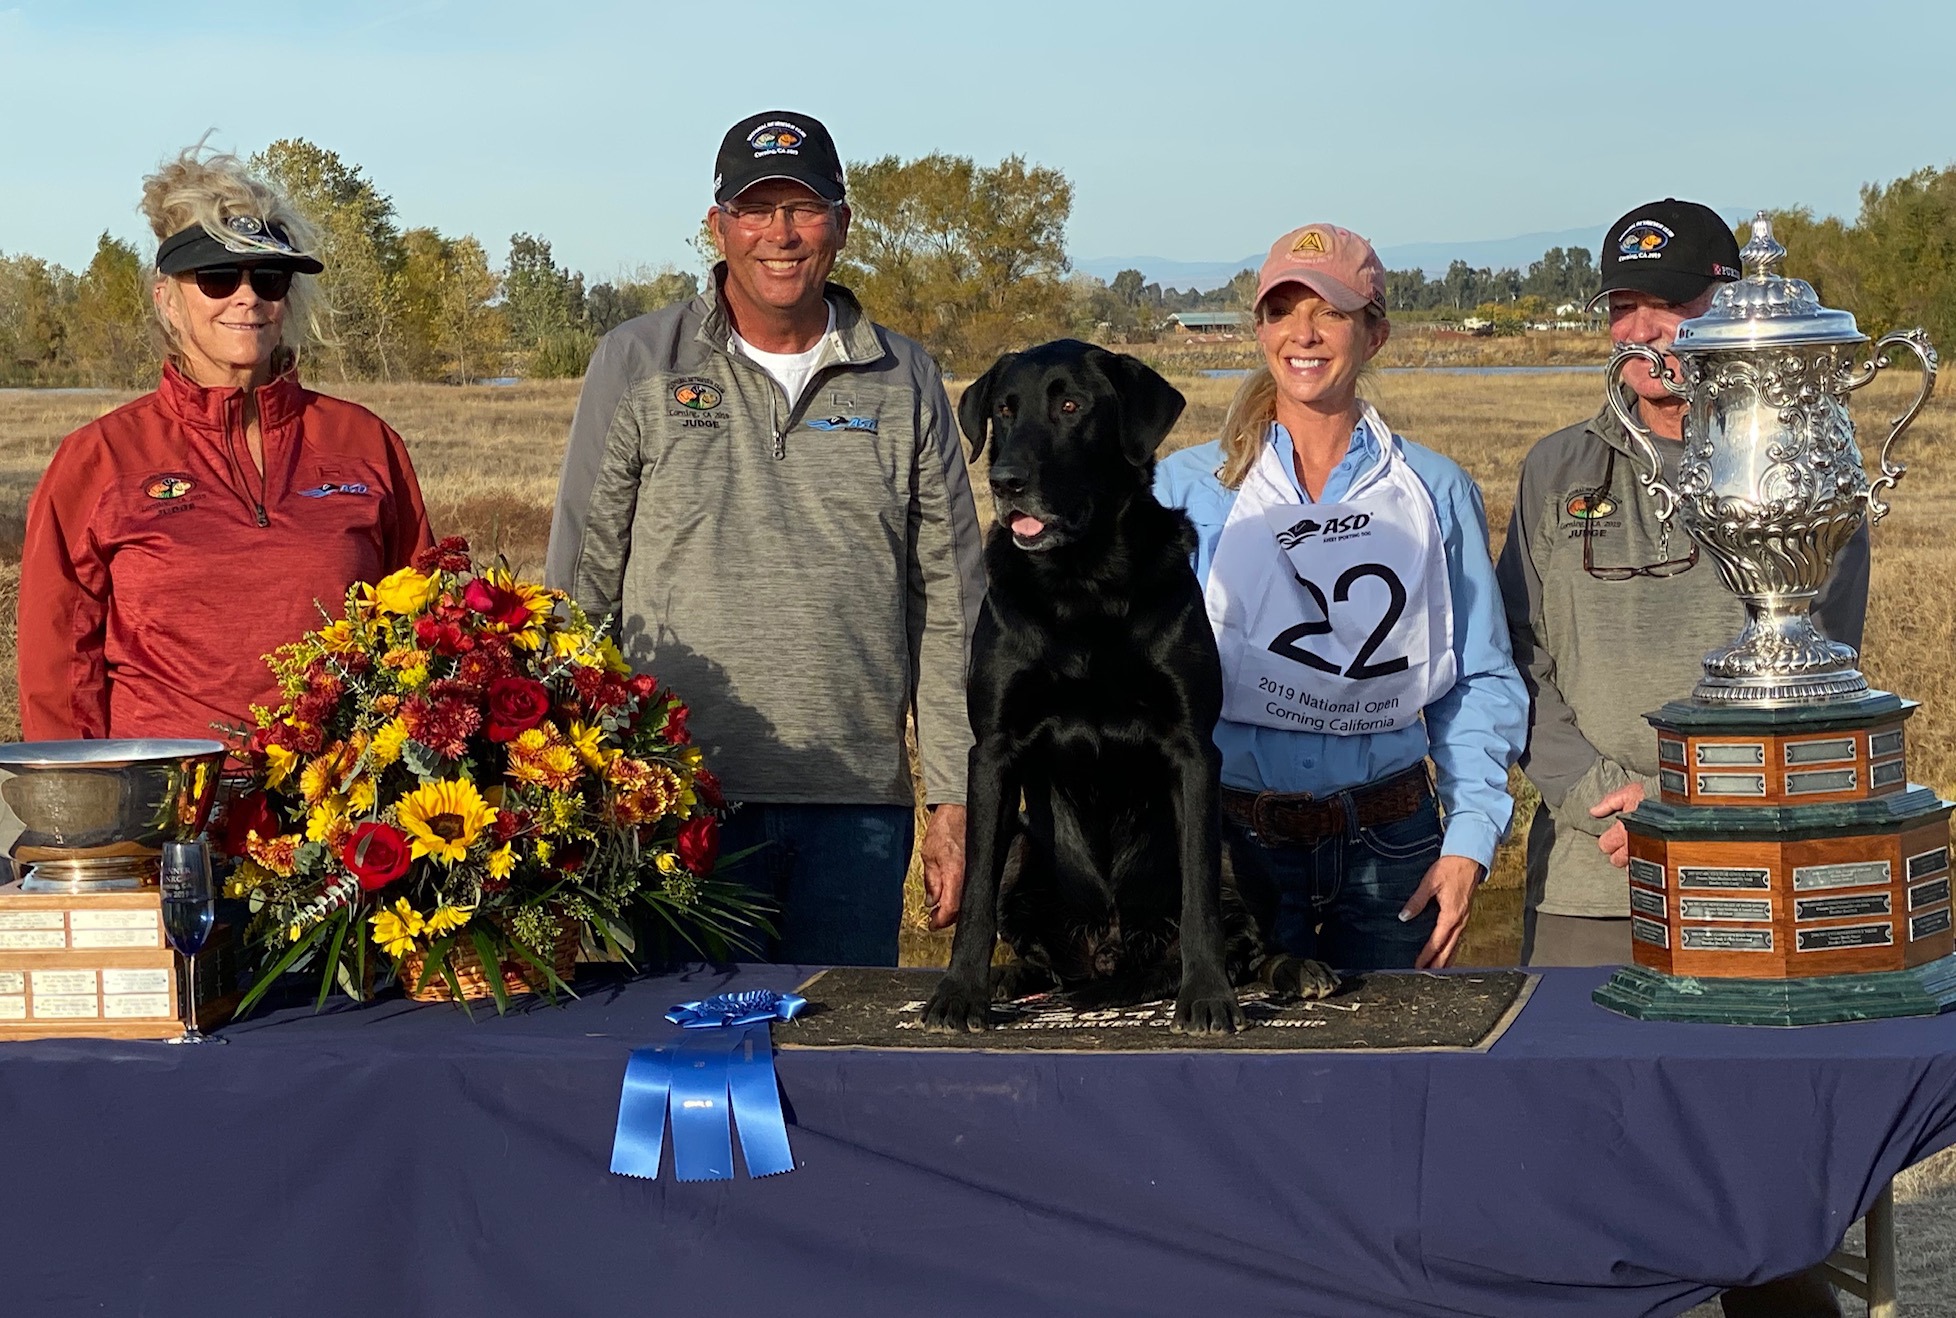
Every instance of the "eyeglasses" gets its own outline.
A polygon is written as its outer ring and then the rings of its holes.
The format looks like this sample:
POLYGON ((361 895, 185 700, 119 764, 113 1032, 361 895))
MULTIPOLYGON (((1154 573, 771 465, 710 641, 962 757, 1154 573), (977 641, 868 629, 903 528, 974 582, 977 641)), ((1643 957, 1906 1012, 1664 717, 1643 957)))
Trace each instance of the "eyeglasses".
POLYGON ((834 203, 806 200, 797 200, 776 204, 760 202, 732 202, 721 205, 720 209, 732 219, 742 231, 758 234, 769 226, 777 212, 785 213, 792 227, 799 229, 816 229, 831 221, 835 211, 834 203))
POLYGON ((247 278, 257 296, 268 302, 279 302, 287 297, 295 271, 289 268, 274 266, 220 266, 194 270, 195 283, 205 297, 215 300, 231 297, 247 278))
MULTIPOLYGON (((1699 551, 1695 541, 1686 557, 1646 565, 1628 566, 1595 566, 1592 556, 1593 535, 1592 530, 1593 517, 1581 518, 1581 536, 1583 544, 1583 570, 1592 577, 1607 582, 1620 582, 1642 577, 1661 579, 1679 575, 1691 569, 1698 561, 1699 551)), ((1591 509, 1595 509, 1612 495, 1616 450, 1611 448, 1608 455, 1602 486, 1584 493, 1591 509)), ((1660 540, 1660 552, 1668 546, 1669 525, 1666 521, 1660 540)))

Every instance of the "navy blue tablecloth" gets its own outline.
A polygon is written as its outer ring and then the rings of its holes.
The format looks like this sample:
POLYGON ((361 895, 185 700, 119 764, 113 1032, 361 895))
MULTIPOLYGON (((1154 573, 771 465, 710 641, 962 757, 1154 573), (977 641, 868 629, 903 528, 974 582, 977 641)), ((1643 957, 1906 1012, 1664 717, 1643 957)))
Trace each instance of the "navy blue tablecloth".
POLYGON ((566 1007, 498 1017, 395 1002, 319 1015, 290 1010, 232 1028, 223 1049, 89 1041, 0 1044, 0 1315, 428 1315, 432 1316, 1001 1314, 1608 1315, 1675 1314, 1724 1286, 1780 1275, 1821 1260, 1894 1173, 1956 1140, 1956 1017, 1775 1030, 1633 1023, 1589 1003, 1604 970, 1547 971, 1521 1018, 1487 1054, 1076 1054, 783 1050, 777 1059, 799 1170, 768 1179, 690 1185, 607 1173, 619 1084, 629 1049, 673 1032, 660 1016, 673 1003, 736 987, 792 987, 806 976, 793 968, 747 968, 605 987, 566 1007))

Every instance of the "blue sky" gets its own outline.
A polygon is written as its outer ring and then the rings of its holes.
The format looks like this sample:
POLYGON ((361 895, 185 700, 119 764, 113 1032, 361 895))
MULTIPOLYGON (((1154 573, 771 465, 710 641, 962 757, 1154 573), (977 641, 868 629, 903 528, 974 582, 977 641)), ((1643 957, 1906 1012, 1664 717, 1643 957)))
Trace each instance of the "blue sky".
POLYGON ((713 154, 725 126, 756 109, 792 107, 825 119, 849 159, 940 150, 992 162, 1012 152, 1063 170, 1077 187, 1068 244, 1076 258, 1147 254, 1189 260, 1234 259, 1300 222, 1333 219, 1386 244, 1482 239, 1604 223, 1637 202, 1671 193, 1730 209, 1800 204, 1852 215, 1860 185, 1956 159, 1956 82, 1946 70, 1956 39, 1956 4, 1865 1, 1859 4, 1466 3, 1010 0, 965 5, 697 0, 689 4, 425 0, 240 3, 0 2, 0 252, 30 251, 78 267, 102 230, 145 239, 135 208, 141 174, 212 127, 218 144, 249 152, 280 136, 305 136, 362 165, 410 223, 477 235, 499 261, 514 230, 550 237, 560 259, 599 278, 638 263, 694 262, 686 243, 707 204, 713 154))

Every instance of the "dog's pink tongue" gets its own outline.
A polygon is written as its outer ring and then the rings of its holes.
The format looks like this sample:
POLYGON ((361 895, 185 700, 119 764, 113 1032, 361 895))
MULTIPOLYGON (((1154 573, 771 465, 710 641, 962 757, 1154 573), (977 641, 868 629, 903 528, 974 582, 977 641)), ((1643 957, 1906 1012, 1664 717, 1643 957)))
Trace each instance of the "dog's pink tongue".
POLYGON ((1044 522, 1027 514, 1019 513, 1010 520, 1010 527, 1013 533, 1023 538, 1032 539, 1044 530, 1044 522))

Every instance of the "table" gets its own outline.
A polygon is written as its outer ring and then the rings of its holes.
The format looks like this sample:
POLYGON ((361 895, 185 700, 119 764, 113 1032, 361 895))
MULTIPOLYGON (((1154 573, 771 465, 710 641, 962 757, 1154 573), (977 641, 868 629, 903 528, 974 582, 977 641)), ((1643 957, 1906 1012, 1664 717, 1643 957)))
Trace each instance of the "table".
POLYGON ((770 1179, 694 1184, 616 1178, 606 1171, 626 1052, 671 1030, 659 1017, 671 1003, 737 987, 793 987, 805 970, 756 966, 596 987, 571 1006, 498 1017, 395 1002, 315 1016, 293 1009, 231 1028, 228 1048, 58 1040, 0 1047, 0 1141, 7 1221, 0 1233, 0 1314, 339 1315, 363 1311, 436 1315, 761 1314, 1034 1314, 1617 1315, 1676 1314, 1720 1289, 1819 1262, 1902 1168, 1956 1141, 1956 1017, 1775 1030, 1626 1021, 1588 1002, 1607 970, 1548 970, 1509 1033, 1486 1053, 1077 1055, 783 1050, 777 1059, 799 1170, 770 1179))

